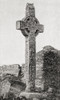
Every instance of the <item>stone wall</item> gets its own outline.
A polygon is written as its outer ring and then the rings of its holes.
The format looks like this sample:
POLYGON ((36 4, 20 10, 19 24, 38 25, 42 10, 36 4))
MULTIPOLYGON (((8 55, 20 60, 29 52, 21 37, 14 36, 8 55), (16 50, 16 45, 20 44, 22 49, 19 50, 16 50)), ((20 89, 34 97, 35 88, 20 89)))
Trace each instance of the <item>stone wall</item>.
POLYGON ((14 64, 12 65, 6 65, 0 66, 0 76, 4 75, 2 74, 8 74, 6 73, 11 74, 15 74, 13 75, 18 76, 19 70, 20 65, 18 64, 14 64))
POLYGON ((8 93, 10 92, 14 94, 16 96, 18 96, 22 90, 24 90, 26 86, 27 85, 23 83, 22 80, 23 74, 22 76, 21 66, 17 64, 13 64, 15 65, 4 65, 0 67, 1 70, 0 71, 1 75, 0 73, 0 96, 1 96, 5 97, 3 98, 8 97, 8 93))
MULTIPOLYGON (((36 88, 37 86, 39 88, 40 86, 41 90, 44 90, 46 87, 46 89, 50 87, 51 85, 52 87, 52 80, 53 80, 55 80, 53 79, 54 77, 56 79, 55 82, 55 83, 58 82, 58 87, 60 87, 60 51, 53 48, 54 47, 49 46, 45 46, 43 49, 36 54, 36 82, 35 80, 36 84, 36 88), (49 71, 47 74, 48 77, 49 75, 49 78, 47 77, 47 81, 46 78, 44 76, 44 68, 47 68, 49 71), (51 77, 52 77, 53 75, 53 77, 51 80, 50 76, 51 77), (54 69, 55 68, 57 69, 54 69)), ((24 77, 26 72, 25 69, 25 63, 22 67, 24 73, 24 77)), ((24 78, 26 78, 25 76, 24 78)))

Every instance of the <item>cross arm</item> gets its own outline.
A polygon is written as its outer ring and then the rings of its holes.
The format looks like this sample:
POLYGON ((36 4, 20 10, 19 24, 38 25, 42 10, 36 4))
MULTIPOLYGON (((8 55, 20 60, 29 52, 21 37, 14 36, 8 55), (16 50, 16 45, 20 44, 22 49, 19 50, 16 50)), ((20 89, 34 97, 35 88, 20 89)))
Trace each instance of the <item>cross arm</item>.
POLYGON ((17 30, 21 30, 24 36, 28 36, 28 32, 26 30, 27 28, 28 30, 27 25, 23 20, 20 20, 16 22, 16 28, 17 30))
POLYGON ((38 26, 39 33, 43 33, 44 31, 44 25, 40 24, 38 26))
POLYGON ((37 37, 38 33, 43 33, 44 31, 44 25, 38 23, 36 27, 36 32, 35 33, 37 37))
POLYGON ((26 23, 25 22, 20 20, 21 21, 17 21, 16 24, 16 29, 18 30, 22 30, 26 28, 26 23))

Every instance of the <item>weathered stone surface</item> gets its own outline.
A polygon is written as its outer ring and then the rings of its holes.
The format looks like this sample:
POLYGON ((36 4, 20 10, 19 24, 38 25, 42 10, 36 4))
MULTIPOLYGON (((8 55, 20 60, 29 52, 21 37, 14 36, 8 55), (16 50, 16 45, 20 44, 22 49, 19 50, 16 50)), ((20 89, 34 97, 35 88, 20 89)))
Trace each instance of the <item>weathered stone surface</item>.
POLYGON ((2 76, 4 74, 12 74, 16 76, 18 76, 19 70, 20 65, 18 64, 15 64, 11 65, 6 65, 0 66, 0 76, 2 76))
POLYGON ((1 94, 0 95, 5 97, 8 92, 9 92, 11 84, 6 78, 5 80, 1 82, 1 94))
POLYGON ((33 4, 27 4, 26 9, 26 16, 23 20, 19 21, 17 21, 16 26, 17 24, 17 29, 22 31, 23 35, 24 35, 26 39, 25 43, 26 41, 25 45, 26 43, 26 51, 25 49, 26 54, 25 58, 26 64, 25 62, 26 72, 26 83, 27 87, 26 90, 29 91, 35 91, 35 85, 36 71, 36 42, 35 38, 38 33, 42 33, 43 31, 43 25, 39 24, 39 22, 35 16, 35 10, 33 4))
POLYGON ((23 92, 19 95, 27 98, 27 100, 32 100, 37 99, 35 100, 39 99, 37 100, 43 99, 41 100, 47 99, 48 100, 47 97, 48 93, 44 93, 43 91, 43 93, 31 92, 23 92))
POLYGON ((0 68, 1 69, 0 72, 1 72, 0 77, 0 96, 4 96, 2 97, 7 98, 10 91, 11 94, 12 93, 17 97, 20 93, 21 91, 25 90, 26 86, 26 84, 22 81, 22 77, 23 77, 20 65, 14 65, 16 64, 12 65, 8 65, 2 66, 0 68), (18 71, 17 72, 17 70, 18 70, 18 71), (3 72, 2 73, 2 71, 3 71, 3 72), (12 74, 12 72, 13 72, 13 73, 12 74))
POLYGON ((33 34, 31 34, 29 38, 28 36, 28 41, 25 42, 27 42, 26 45, 26 81, 28 86, 29 84, 30 89, 33 90, 34 87, 35 89, 35 79, 36 75, 35 77, 36 73, 36 55, 35 42, 35 35, 33 34), (32 87, 30 87, 30 86, 31 86, 32 87))
POLYGON ((17 97, 18 97, 21 91, 25 90, 26 86, 27 85, 20 80, 22 79, 18 79, 20 78, 13 75, 6 75, 4 76, 0 79, 0 96, 4 96, 2 97, 7 98, 8 96, 9 91, 11 93, 12 93, 17 97))
MULTIPOLYGON (((40 75, 42 78, 42 80, 41 80, 43 84, 44 88, 45 91, 53 93, 52 94, 52 100, 54 100, 55 97, 55 99, 58 98, 59 100, 60 96, 60 92, 57 91, 60 91, 60 51, 57 50, 50 46, 45 46, 42 51, 37 53, 37 59, 36 57, 37 61, 37 65, 38 69, 37 67, 37 73, 36 71, 38 80, 40 75), (42 65, 39 69, 39 67, 41 64, 42 63, 42 65), (43 63, 41 62, 43 61, 43 63)), ((47 97, 50 98, 50 96, 47 97)))
MULTIPOLYGON (((54 67, 54 62, 55 64, 58 68, 57 64, 58 50, 57 50, 50 46, 47 46, 43 48, 43 50, 37 53, 36 61, 37 63, 37 71, 36 69, 37 73, 36 71, 36 76, 39 80, 40 78, 44 85, 45 78, 44 80, 43 77, 44 72, 43 68, 46 67, 49 69, 51 66, 51 70, 53 65, 54 67), (52 66, 51 64, 52 62, 52 66), (50 67, 49 68, 49 66, 50 66, 50 67)), ((47 87, 48 85, 48 84, 51 82, 48 82, 47 87)), ((49 71, 48 76, 50 73, 49 71)), ((47 80, 50 79, 49 77, 47 80)), ((46 86, 45 85, 45 87, 46 87, 46 86)))

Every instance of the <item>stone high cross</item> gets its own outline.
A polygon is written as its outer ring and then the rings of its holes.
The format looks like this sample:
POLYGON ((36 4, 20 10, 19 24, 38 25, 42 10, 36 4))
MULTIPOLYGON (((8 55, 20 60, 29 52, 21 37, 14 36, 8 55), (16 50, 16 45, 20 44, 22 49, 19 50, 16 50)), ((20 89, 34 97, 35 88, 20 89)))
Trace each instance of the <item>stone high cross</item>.
POLYGON ((26 39, 25 43, 26 41, 25 45, 26 43, 26 51, 25 49, 26 55, 25 57, 26 63, 25 62, 26 68, 26 83, 27 87, 26 90, 31 92, 34 91, 35 91, 35 85, 36 71, 36 38, 35 37, 39 34, 37 33, 42 33, 43 31, 43 27, 44 29, 43 25, 39 24, 39 22, 35 16, 35 9, 33 5, 34 4, 31 4, 27 3, 26 10, 26 14, 25 18, 20 21, 18 21, 16 22, 16 26, 17 30, 21 30, 23 35, 24 35, 26 39))

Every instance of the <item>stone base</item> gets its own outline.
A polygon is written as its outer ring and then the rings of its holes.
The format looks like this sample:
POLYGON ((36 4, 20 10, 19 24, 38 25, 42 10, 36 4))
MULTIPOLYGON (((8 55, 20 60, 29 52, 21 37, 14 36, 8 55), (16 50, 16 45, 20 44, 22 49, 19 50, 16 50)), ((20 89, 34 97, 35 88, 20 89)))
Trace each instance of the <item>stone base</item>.
MULTIPOLYGON (((22 92, 19 97, 21 98, 22 96, 22 98, 25 97, 26 99, 26 100, 38 100, 42 99, 46 100, 47 98, 48 93, 47 95, 47 93, 43 93, 31 92, 22 92)), ((21 100, 25 100, 25 99, 21 99, 21 100)))

